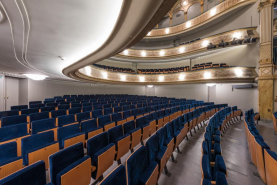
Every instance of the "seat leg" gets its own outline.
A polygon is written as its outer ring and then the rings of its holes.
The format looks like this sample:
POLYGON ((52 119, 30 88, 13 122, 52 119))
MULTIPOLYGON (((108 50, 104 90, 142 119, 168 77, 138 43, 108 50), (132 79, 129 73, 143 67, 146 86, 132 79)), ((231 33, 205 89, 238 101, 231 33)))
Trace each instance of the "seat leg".
POLYGON ((164 170, 166 175, 169 177, 171 176, 171 174, 168 170, 166 165, 165 164, 164 170))
POLYGON ((175 159, 173 154, 172 153, 171 158, 173 163, 177 163, 177 161, 175 159))
POLYGON ((118 165, 121 165, 121 159, 118 159, 117 161, 118 165))
POLYGON ((198 130, 200 129, 199 126, 199 124, 197 124, 198 130))
POLYGON ((191 129, 190 132, 191 136, 193 136, 192 133, 191 129))
POLYGON ((141 140, 141 145, 144 146, 144 142, 142 141, 141 140))
POLYGON ((196 134, 196 130, 194 126, 194 131, 196 134))
POLYGON ((177 146, 177 151, 179 154, 183 154, 182 153, 180 150, 179 146, 177 146))
POLYGON ((131 149, 131 153, 135 152, 134 151, 134 149, 131 149))
POLYGON ((186 133, 186 138, 188 142, 189 140, 188 135, 186 133))

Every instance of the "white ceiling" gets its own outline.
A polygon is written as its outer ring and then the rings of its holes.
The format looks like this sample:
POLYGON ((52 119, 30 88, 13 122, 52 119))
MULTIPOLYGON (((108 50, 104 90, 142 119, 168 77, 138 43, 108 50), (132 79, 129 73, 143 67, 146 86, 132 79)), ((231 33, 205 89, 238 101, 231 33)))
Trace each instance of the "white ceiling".
POLYGON ((68 78, 61 71, 68 66, 100 48, 110 36, 117 22, 123 4, 123 0, 35 0, 0 0, 0 9, 5 16, 5 20, 0 23, 0 71, 15 73, 39 73, 48 75, 54 78, 68 78), (61 60, 59 56, 65 57, 67 60, 61 60))

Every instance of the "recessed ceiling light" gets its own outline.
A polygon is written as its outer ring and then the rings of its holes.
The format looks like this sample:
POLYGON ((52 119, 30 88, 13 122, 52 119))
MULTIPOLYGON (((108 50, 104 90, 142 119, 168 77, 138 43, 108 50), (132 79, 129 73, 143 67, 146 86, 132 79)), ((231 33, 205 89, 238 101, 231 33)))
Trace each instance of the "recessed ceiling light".
POLYGON ((159 80, 160 82, 164 81, 164 76, 159 76, 159 80))
POLYGON ((36 81, 43 80, 49 76, 34 74, 24 74, 24 75, 33 80, 38 80, 36 81))
POLYGON ((186 26, 187 28, 191 27, 191 22, 190 21, 186 23, 186 26))
POLYGON ((129 51, 127 49, 122 52, 126 55, 128 55, 129 51))
POLYGON ((87 75, 91 75, 91 70, 90 66, 86 66, 85 69, 87 75))
POLYGON ((159 54, 160 56, 164 56, 165 52, 165 50, 164 52, 163 50, 159 52, 159 54))
POLYGON ((215 83, 206 83, 207 86, 215 86, 217 84, 215 83))
POLYGON ((239 77, 243 75, 243 73, 241 69, 235 69, 235 74, 239 77))
POLYGON ((151 35, 151 31, 149 32, 148 32, 147 36, 150 36, 151 35))
POLYGON ((180 74, 179 76, 179 80, 184 80, 185 76, 184 74, 180 74))
POLYGON ((204 74, 204 78, 208 79, 211 78, 211 73, 209 72, 205 72, 204 74))
POLYGON ((121 80, 124 81, 126 80, 126 75, 120 75, 121 80))
POLYGON ((145 80, 146 79, 142 76, 140 76, 139 79, 140 82, 144 82, 145 80))
POLYGON ((107 78, 108 76, 107 72, 102 72, 102 74, 103 78, 107 78))
POLYGON ((210 15, 213 16, 216 14, 216 8, 214 8, 210 11, 210 15))
POLYGON ((179 50, 180 53, 182 53, 186 50, 185 49, 184 47, 180 47, 179 50))
POLYGON ((170 30, 169 29, 168 27, 165 31, 166 34, 168 34, 170 30))
POLYGON ((154 86, 152 85, 147 85, 148 88, 152 88, 154 86))
POLYGON ((142 51, 141 54, 141 56, 145 57, 146 56, 146 52, 144 51, 142 51))
POLYGON ((184 1, 183 4, 184 6, 187 5, 187 1, 184 1))
POLYGON ((204 40, 202 43, 203 48, 204 47, 207 47, 209 43, 209 41, 208 40, 204 40))

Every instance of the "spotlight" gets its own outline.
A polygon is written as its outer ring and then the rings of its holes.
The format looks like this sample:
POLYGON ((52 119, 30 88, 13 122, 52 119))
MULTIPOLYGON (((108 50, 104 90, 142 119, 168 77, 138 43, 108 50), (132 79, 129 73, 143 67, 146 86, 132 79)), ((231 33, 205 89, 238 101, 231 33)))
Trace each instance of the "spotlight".
POLYGON ((244 74, 243 73, 241 69, 235 69, 235 74, 239 77, 240 77, 244 74))
POLYGON ((216 45, 213 45, 211 42, 207 47, 207 49, 212 49, 216 48, 216 45))
POLYGON ((186 27, 189 28, 191 26, 191 22, 190 21, 186 23, 186 27))
POLYGON ((160 82, 164 81, 164 76, 159 76, 159 80, 160 82))
POLYGON ((154 86, 152 85, 147 85, 148 88, 152 88, 154 86))
POLYGON ((216 14, 216 8, 214 8, 210 11, 210 15, 213 16, 216 14))
POLYGON ((209 72, 205 72, 204 74, 204 78, 208 79, 211 78, 211 73, 209 72))
POLYGON ((146 79, 142 76, 139 77, 140 82, 144 82, 145 80, 146 79))
POLYGON ((180 82, 182 80, 184 80, 185 76, 184 74, 180 74, 179 77, 180 82))
POLYGON ((229 43, 225 42, 222 40, 218 45, 218 47, 224 47, 229 45, 229 43))
POLYGON ((126 55, 128 55, 129 51, 128 50, 124 50, 123 54, 124 53, 126 55))
POLYGON ((165 52, 165 50, 164 52, 163 50, 159 52, 159 54, 160 56, 164 56, 165 52))
POLYGON ((203 48, 204 47, 207 47, 209 43, 208 40, 204 40, 202 43, 203 48))
POLYGON ((146 52, 144 51, 142 51, 141 54, 141 56, 145 57, 146 56, 146 52))
POLYGON ((102 74, 103 78, 107 78, 108 76, 107 72, 102 72, 102 74))
POLYGON ((210 86, 215 86, 217 84, 215 83, 206 83, 206 85, 212 87, 210 86))
POLYGON ((165 31, 166 35, 167 34, 169 33, 169 29, 168 27, 165 31))
POLYGON ((179 49, 179 53, 182 53, 186 50, 184 49, 186 48, 182 47, 180 48, 179 49))
POLYGON ((126 75, 120 75, 121 80, 124 81, 126 80, 126 75))

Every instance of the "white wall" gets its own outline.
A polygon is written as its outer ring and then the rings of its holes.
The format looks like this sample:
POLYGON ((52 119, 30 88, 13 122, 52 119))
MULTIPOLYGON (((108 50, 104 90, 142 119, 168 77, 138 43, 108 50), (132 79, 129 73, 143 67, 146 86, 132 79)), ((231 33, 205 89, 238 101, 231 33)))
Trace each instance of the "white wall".
POLYGON ((0 111, 4 111, 5 107, 4 109, 4 100, 5 92, 4 94, 5 88, 4 83, 5 85, 4 80, 5 82, 5 76, 4 75, 0 75, 0 111))

